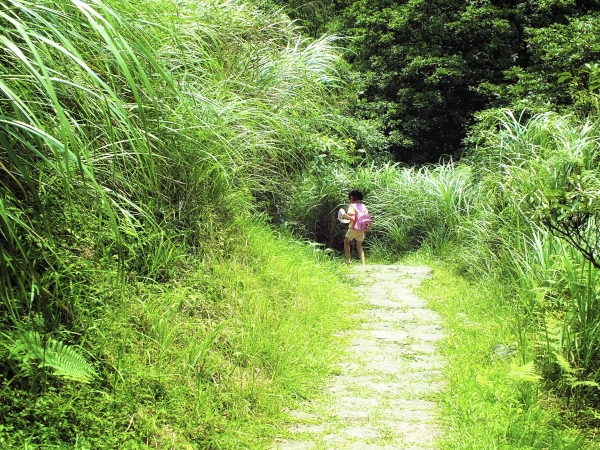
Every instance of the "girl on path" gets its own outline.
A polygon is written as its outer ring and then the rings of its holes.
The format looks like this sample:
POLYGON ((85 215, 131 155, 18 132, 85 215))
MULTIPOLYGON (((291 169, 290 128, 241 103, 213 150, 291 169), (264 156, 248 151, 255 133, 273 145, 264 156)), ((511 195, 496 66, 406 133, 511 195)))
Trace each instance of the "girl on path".
POLYGON ((356 218, 356 213, 357 211, 368 213, 366 206, 362 203, 363 197, 362 192, 356 189, 352 189, 349 194, 349 199, 350 205, 348 211, 343 214, 342 218, 350 221, 348 230, 344 238, 345 264, 350 264, 350 242, 355 239, 358 253, 362 264, 365 265, 365 258, 364 251, 362 247, 365 235, 364 231, 353 230, 353 226, 356 218))

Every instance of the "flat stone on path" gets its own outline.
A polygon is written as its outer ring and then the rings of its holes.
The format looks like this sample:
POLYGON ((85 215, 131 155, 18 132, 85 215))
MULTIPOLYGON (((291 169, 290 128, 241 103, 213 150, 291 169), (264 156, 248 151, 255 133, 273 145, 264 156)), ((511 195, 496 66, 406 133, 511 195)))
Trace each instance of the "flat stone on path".
POLYGON ((359 317, 361 321, 358 328, 349 332, 351 343, 346 352, 346 360, 339 365, 340 375, 330 378, 323 400, 308 402, 299 410, 290 412, 290 423, 286 436, 276 439, 272 446, 272 450, 308 450, 327 449, 360 450, 432 450, 436 448, 436 440, 442 435, 435 396, 444 390, 443 370, 445 362, 436 344, 445 337, 440 317, 426 306, 426 302, 413 293, 413 288, 432 275, 431 269, 423 266, 414 267, 397 265, 352 266, 349 276, 361 283, 364 294, 364 309, 359 317))

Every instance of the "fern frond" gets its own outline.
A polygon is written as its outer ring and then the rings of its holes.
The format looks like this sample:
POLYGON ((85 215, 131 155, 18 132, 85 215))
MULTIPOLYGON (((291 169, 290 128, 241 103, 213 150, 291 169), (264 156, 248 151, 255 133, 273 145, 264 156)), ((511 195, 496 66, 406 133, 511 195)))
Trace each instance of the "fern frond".
POLYGON ((557 352, 553 352, 556 358, 556 360, 562 371, 568 374, 572 375, 576 374, 578 370, 572 367, 568 360, 563 356, 557 352))
POLYGON ((509 377, 517 381, 532 382, 540 382, 541 376, 536 373, 534 363, 533 361, 532 361, 522 366, 512 366, 509 375, 509 377))
POLYGON ((45 346, 38 332, 32 331, 21 333, 10 350, 10 354, 12 358, 20 360, 26 367, 31 360, 39 360, 38 368, 49 367, 54 369, 53 375, 80 382, 87 383, 93 378, 95 372, 90 364, 74 348, 54 339, 48 339, 45 346))

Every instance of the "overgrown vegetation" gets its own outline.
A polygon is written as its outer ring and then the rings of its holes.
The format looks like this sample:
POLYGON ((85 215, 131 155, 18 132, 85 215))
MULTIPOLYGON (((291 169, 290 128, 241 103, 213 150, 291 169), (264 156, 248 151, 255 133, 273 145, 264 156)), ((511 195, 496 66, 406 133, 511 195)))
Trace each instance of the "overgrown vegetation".
MULTIPOLYGON (((501 310, 502 336, 498 340, 516 347, 514 366, 525 368, 531 380, 543 380, 532 389, 527 383, 510 387, 517 391, 509 397, 522 407, 539 411, 528 419, 529 424, 546 417, 536 402, 539 396, 549 395, 570 413, 564 416, 594 437, 598 424, 600 373, 599 367, 598 300, 597 245, 598 129, 594 122, 580 123, 575 116, 547 113, 524 119, 507 110, 488 113, 482 117, 476 144, 470 158, 461 162, 420 168, 404 168, 395 164, 362 166, 351 172, 345 171, 341 181, 353 180, 364 190, 375 224, 367 244, 367 254, 383 259, 418 250, 434 256, 456 268, 461 275, 474 282, 486 279, 499 288, 485 300, 488 310, 501 310)), ((555 437, 519 435, 519 440, 497 436, 484 439, 521 445, 513 448, 561 448, 560 424, 556 422, 555 437)), ((479 316, 463 307, 460 312, 492 326, 496 318, 479 316)), ((305 198, 305 205, 319 203, 321 198, 335 198, 336 191, 305 198)), ((576 438, 571 445, 583 445, 584 441, 576 438)), ((298 222, 307 223, 302 216, 296 215, 298 222)), ((488 346, 493 336, 484 336, 488 346)), ((338 187, 343 182, 329 183, 338 187)))
POLYGON ((262 439, 257 434, 263 414, 267 424, 282 404, 300 396, 319 370, 326 371, 327 343, 339 303, 334 271, 312 260, 311 253, 255 230, 250 222, 283 176, 296 171, 317 152, 320 135, 344 145, 344 136, 335 130, 346 93, 333 38, 306 40, 280 12, 232 2, 97 1, 36 2, 13 0, 0 5, 0 317, 1 401, 0 439, 4 447, 45 445, 105 448, 184 446, 237 448, 262 439), (319 270, 319 290, 307 286, 312 270, 319 270), (280 260, 268 251, 282 246, 280 260))
MULTIPOLYGON (((0 441, 4 448, 197 448, 259 448, 271 436, 282 411, 296 401, 313 394, 330 370, 329 362, 341 347, 333 333, 348 323, 348 305, 334 268, 328 260, 309 246, 273 234, 260 225, 235 223, 221 252, 214 252, 204 261, 194 260, 184 276, 174 283, 149 283, 142 280, 128 283, 120 304, 96 297, 96 310, 77 317, 81 336, 78 351, 91 359, 95 372, 91 380, 50 374, 48 364, 32 366, 34 373, 13 377, 5 371, 2 375, 0 441)), ((90 298, 82 296, 72 300, 90 305, 90 298)), ((53 350, 53 346, 46 346, 46 358, 53 350)))
MULTIPOLYGON (((452 18, 451 37, 469 36, 484 16, 507 51, 531 49, 519 56, 520 66, 486 66, 470 72, 475 53, 458 62, 454 53, 413 54, 414 44, 395 49, 405 69, 393 74, 396 60, 376 60, 378 40, 353 40, 358 56, 390 72, 366 106, 358 97, 358 77, 340 57, 342 41, 332 36, 309 38, 270 2, 59 1, 49 2, 10 0, 0 5, 0 368, 0 441, 5 447, 66 446, 77 448, 252 448, 268 442, 281 410, 310 392, 329 369, 334 331, 350 316, 330 249, 339 249, 344 228, 333 219, 351 187, 363 189, 375 224, 367 242, 367 259, 394 260, 416 250, 452 264, 466 280, 500 286, 487 305, 503 319, 500 340, 515 340, 514 365, 526 379, 501 386, 513 409, 493 409, 489 399, 460 409, 465 418, 483 408, 499 424, 480 439, 525 448, 575 448, 584 442, 546 415, 557 406, 569 412, 560 417, 582 428, 590 443, 598 427, 600 372, 598 217, 598 77, 594 6, 548 1, 534 11, 517 8, 513 18, 504 7, 450 9, 438 22, 422 21, 430 38, 452 18), (401 153, 437 140, 465 158, 430 166, 408 167, 393 161, 401 153), (527 424, 544 423, 543 434, 508 426, 504 420, 527 409, 527 424), (411 98, 426 83, 410 114, 386 97, 391 90, 411 98), (467 90, 476 100, 462 107, 451 100, 467 90), (459 109, 442 124, 435 119, 451 103, 459 109), (462 90, 445 89, 456 82, 462 90)), ((408 3, 405 17, 391 10, 370 18, 411 34, 415 19, 444 5, 408 3)), ((367 20, 363 4, 355 4, 339 18, 367 20)), ((493 367, 486 383, 503 383, 508 373, 503 366, 493 367)), ((323 8, 310 31, 316 36, 332 10, 323 8)), ((418 149, 407 159, 428 160, 418 149)), ((366 81, 379 80, 375 70, 366 74, 366 81)), ((459 434, 466 421, 452 423, 459 434)))
POLYGON ((298 0, 272 0, 287 7, 290 14, 305 26, 306 32, 314 36, 326 31, 348 37, 346 57, 363 83, 359 101, 355 105, 356 114, 382 130, 386 139, 384 146, 393 155, 395 160, 413 164, 436 163, 450 155, 458 157, 463 155, 462 141, 474 123, 476 113, 492 108, 505 107, 536 112, 575 110, 584 115, 597 110, 599 48, 597 42, 600 6, 597 1, 552 0, 538 2, 526 0, 511 1, 493 0, 478 2, 464 0, 386 1, 343 0, 327 3, 298 0))
POLYGON ((496 449, 500 448, 521 449, 573 449, 596 448, 595 431, 577 429, 575 412, 564 407, 558 393, 546 388, 533 361, 526 362, 517 354, 520 347, 518 321, 514 314, 515 303, 511 301, 512 293, 494 278, 489 277, 468 281, 445 264, 436 264, 434 279, 426 283, 419 293, 428 300, 429 305, 443 315, 448 335, 442 350, 448 361, 446 392, 440 402, 443 408, 442 416, 448 426, 448 431, 440 443, 440 449, 496 449))

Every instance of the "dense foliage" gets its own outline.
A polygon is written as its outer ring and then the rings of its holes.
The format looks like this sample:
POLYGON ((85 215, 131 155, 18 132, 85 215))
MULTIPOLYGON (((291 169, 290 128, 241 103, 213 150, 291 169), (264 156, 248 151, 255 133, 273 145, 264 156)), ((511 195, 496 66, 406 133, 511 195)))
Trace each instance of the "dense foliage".
MULTIPOLYGON (((598 169, 600 150, 600 129, 595 121, 581 123, 576 115, 534 114, 528 119, 508 110, 487 113, 480 124, 476 150, 463 162, 411 168, 395 164, 362 166, 352 170, 332 166, 327 181, 320 173, 311 178, 306 174, 296 185, 305 195, 293 201, 295 225, 298 230, 317 230, 320 222, 314 218, 315 211, 330 209, 332 200, 338 196, 339 186, 352 181, 361 188, 374 219, 373 229, 366 242, 367 258, 389 259, 411 251, 427 252, 438 257, 477 284, 483 280, 497 286, 485 301, 509 315, 505 324, 507 345, 513 341, 516 351, 512 371, 503 371, 503 382, 512 384, 511 377, 519 377, 517 409, 527 416, 537 414, 536 398, 544 391, 549 403, 564 401, 563 412, 556 425, 559 430, 573 418, 590 439, 597 435, 600 379, 600 334, 597 327, 600 320, 598 257, 598 238, 600 177, 598 169), (320 186, 309 191, 306 186, 320 186)), ((503 429, 491 434, 509 448, 525 448, 535 440, 541 448, 563 448, 560 440, 514 433, 512 429, 503 429)), ((473 372, 496 369, 488 354, 473 356, 479 366, 472 368, 473 372)), ((490 413, 472 409, 480 407, 469 397, 463 413, 469 416, 490 413)), ((466 317, 478 316, 483 320, 490 311, 478 312, 462 309, 462 303, 457 301, 458 312, 466 317)), ((465 322, 473 328, 490 325, 495 318, 482 323, 465 322)), ((572 448, 592 448, 583 443, 576 439, 572 448)), ((471 442, 456 435, 456 441, 471 442)), ((486 340, 494 339, 485 331, 486 340)), ((344 232, 336 229, 338 238, 344 232)))
POLYGON ((474 114, 490 108, 501 107, 527 108, 539 112, 561 107, 576 105, 584 113, 595 107, 588 90, 596 91, 598 72, 596 65, 599 57, 597 40, 599 3, 595 1, 472 1, 422 0, 393 2, 387 1, 343 0, 318 9, 313 2, 285 2, 291 14, 306 25, 308 33, 327 29, 348 37, 346 57, 365 84, 354 113, 378 125, 388 139, 383 149, 391 152, 396 161, 412 163, 437 162, 444 155, 459 156, 463 153, 461 143, 475 121, 474 114))
MULTIPOLYGON (((424 251, 457 264, 466 277, 499 279, 504 288, 495 300, 513 312, 517 362, 526 373, 527 393, 555 391, 589 431, 597 427, 600 377, 598 202, 600 196, 598 102, 600 79, 597 2, 557 1, 538 2, 346 1, 327 4, 282 1, 305 28, 299 28, 271 2, 57 1, 9 1, 0 5, 0 392, 0 443, 9 448, 42 445, 109 448, 174 447, 227 448, 265 444, 281 408, 311 388, 307 381, 327 373, 328 344, 344 315, 341 288, 325 247, 339 247, 345 228, 333 219, 351 187, 363 189, 375 223, 367 241, 368 258, 393 259, 410 251, 424 251), (464 161, 412 168, 397 163, 437 161, 443 154, 464 156, 464 161), (320 33, 324 29, 343 31, 346 41, 320 33), (268 221, 277 226, 279 237, 264 229, 268 221), (309 245, 291 242, 289 231, 309 245), (344 51, 353 71, 339 55, 344 51)), ((528 437, 497 431, 502 445, 527 445, 528 437)))
POLYGON ((244 189, 256 195, 273 190, 278 176, 297 169, 319 151, 316 136, 335 125, 334 100, 340 84, 336 74, 336 58, 331 38, 307 42, 290 27, 269 25, 281 17, 247 13, 228 4, 220 8, 199 8, 183 2, 174 12, 161 3, 115 4, 115 9, 104 3, 93 5, 67 2, 5 4, 0 17, 4 42, 1 91, 2 193, 0 223, 3 238, 0 259, 3 323, 15 326, 24 317, 40 313, 56 325, 62 316, 59 298, 64 297, 65 286, 82 286, 95 261, 117 261, 116 269, 141 276, 170 277, 161 259, 181 243, 182 249, 201 252, 214 227, 232 215, 230 210, 247 204, 244 189), (166 27, 158 25, 176 14, 179 20, 166 27), (220 31, 220 20, 228 20, 227 32, 220 31), (144 10, 145 20, 132 20, 144 10))
POLYGON ((0 345, 0 442, 4 448, 39 444, 115 448, 179 437, 181 445, 209 446, 208 441, 237 448, 240 441, 254 437, 226 437, 228 424, 249 419, 253 408, 263 412, 275 406, 249 400, 237 416, 226 396, 265 386, 278 386, 270 396, 291 399, 285 379, 275 375, 292 352, 278 333, 287 334, 289 301, 299 306, 307 302, 308 325, 293 328, 302 335, 315 324, 314 293, 284 289, 279 280, 265 282, 267 267, 251 272, 273 236, 264 235, 262 245, 248 244, 250 225, 239 220, 260 212, 261 202, 278 188, 280 178, 299 169, 319 153, 324 139, 346 146, 338 112, 346 94, 334 38, 306 40, 281 12, 231 2, 93 1, 8 1, 0 4, 0 345), (156 300, 156 282, 174 289, 179 282, 197 286, 173 304, 156 300), (254 351, 248 339, 258 344, 254 313, 276 332, 273 349, 263 344, 254 351), (277 294, 261 294, 261 298, 278 299, 278 308, 238 292, 242 283, 260 283, 277 294), (233 278, 225 254, 235 260, 247 278, 233 278), (194 408, 194 423, 177 422, 190 415, 176 408, 194 408), (219 333, 221 347, 208 351, 219 333), (260 317, 262 307, 278 313, 260 317))

